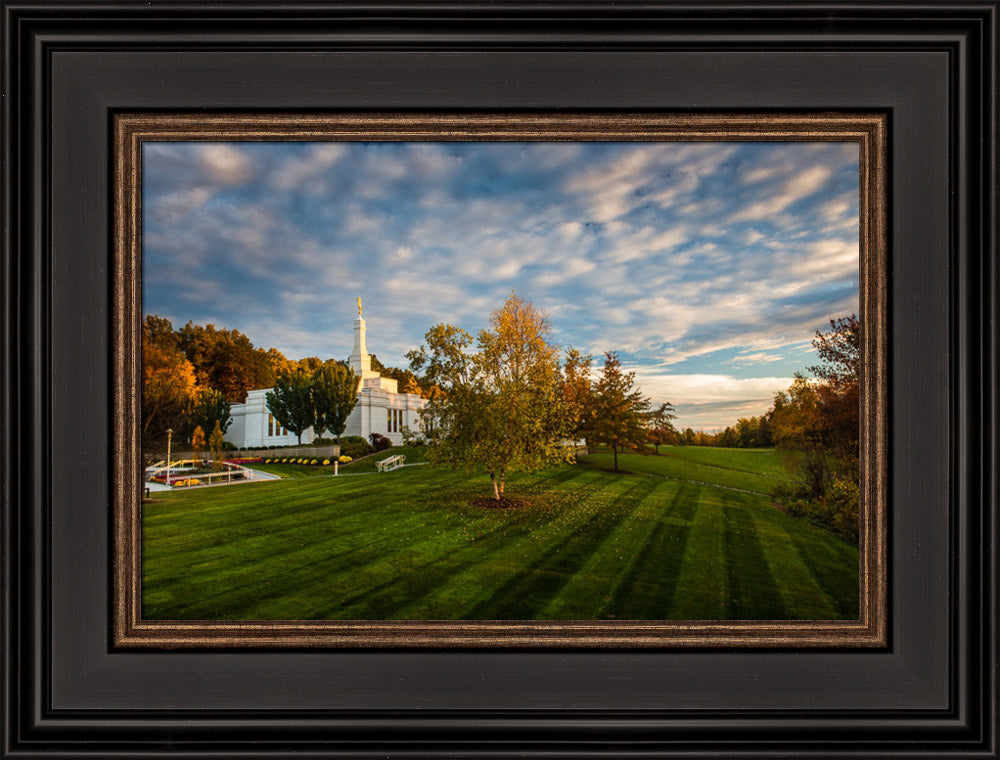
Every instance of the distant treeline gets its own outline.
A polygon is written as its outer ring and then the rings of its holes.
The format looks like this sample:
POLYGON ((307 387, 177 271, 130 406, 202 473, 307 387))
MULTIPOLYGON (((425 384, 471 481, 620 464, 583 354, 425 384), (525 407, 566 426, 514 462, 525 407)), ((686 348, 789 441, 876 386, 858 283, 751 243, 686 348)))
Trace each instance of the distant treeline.
POLYGON ((771 423, 771 409, 760 417, 742 418, 738 420, 735 426, 728 426, 724 430, 713 433, 707 433, 701 430, 696 431, 689 427, 678 433, 676 444, 682 445, 747 448, 759 448, 775 446, 771 423))

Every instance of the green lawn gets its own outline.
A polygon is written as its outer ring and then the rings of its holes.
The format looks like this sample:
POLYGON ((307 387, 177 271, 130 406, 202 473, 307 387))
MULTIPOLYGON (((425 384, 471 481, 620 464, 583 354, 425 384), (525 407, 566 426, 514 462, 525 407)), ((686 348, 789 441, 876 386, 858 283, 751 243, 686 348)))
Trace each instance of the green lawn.
MULTIPOLYGON (((767 494, 777 482, 787 481, 789 475, 780 457, 771 449, 750 450, 707 447, 684 447, 660 446, 660 456, 619 455, 619 466, 621 470, 649 473, 666 477, 712 484, 767 494)), ((611 469, 614 462, 612 452, 608 449, 582 458, 586 462, 594 466, 611 469)))
POLYGON ((760 493, 785 474, 777 456, 769 451, 661 447, 662 456, 619 455, 625 474, 609 472, 611 454, 595 453, 580 462, 509 480, 508 493, 530 500, 531 507, 497 511, 471 505, 471 499, 489 494, 488 480, 423 465, 357 477, 329 477, 332 468, 304 468, 314 475, 281 481, 164 493, 143 507, 143 618, 157 619, 856 619, 858 614, 858 548, 777 510, 760 493))
MULTIPOLYGON (((377 471, 376 463, 381 460, 399 454, 405 455, 407 464, 426 462, 425 447, 395 447, 389 450, 372 454, 338 467, 343 474, 364 473, 371 473, 377 471)), ((335 474, 333 465, 324 466, 304 465, 278 462, 247 465, 255 469, 278 475, 283 478, 292 479, 306 477, 315 477, 322 476, 331 477, 335 474)))

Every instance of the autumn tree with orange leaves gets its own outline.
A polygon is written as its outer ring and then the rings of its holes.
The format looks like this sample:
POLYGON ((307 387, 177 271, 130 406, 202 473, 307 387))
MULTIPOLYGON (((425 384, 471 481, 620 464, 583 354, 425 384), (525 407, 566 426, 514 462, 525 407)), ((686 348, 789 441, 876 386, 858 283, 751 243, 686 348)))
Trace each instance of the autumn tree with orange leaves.
POLYGON ((186 425, 190 408, 198 390, 194 368, 178 345, 169 321, 156 317, 147 317, 143 324, 142 361, 142 418, 141 435, 144 448, 151 448, 165 441, 168 428, 178 429, 186 425))

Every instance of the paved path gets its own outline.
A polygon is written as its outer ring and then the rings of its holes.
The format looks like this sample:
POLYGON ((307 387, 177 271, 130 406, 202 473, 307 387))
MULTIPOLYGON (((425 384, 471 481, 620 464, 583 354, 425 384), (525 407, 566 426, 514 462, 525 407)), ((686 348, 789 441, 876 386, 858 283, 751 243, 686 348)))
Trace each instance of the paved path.
MULTIPOLYGON (((231 481, 222 481, 215 483, 196 486, 188 486, 184 488, 202 488, 235 485, 275 480, 279 480, 280 476, 262 471, 248 468, 252 474, 251 479, 242 479, 231 481)), ((175 488, 165 484, 147 481, 143 485, 151 492, 173 491, 175 488)))
MULTIPOLYGON (((277 480, 283 479, 278 475, 258 470, 250 470, 253 474, 252 479, 238 480, 229 482, 225 481, 197 486, 187 486, 183 488, 203 488, 234 485, 277 480)), ((152 493, 157 492, 172 491, 176 489, 165 484, 147 481, 143 485, 152 493)), ((341 472, 337 475, 330 473, 311 477, 351 477, 384 474, 376 471, 359 473, 341 472)), ((401 465, 398 469, 405 467, 424 466, 429 462, 417 462, 401 465)))

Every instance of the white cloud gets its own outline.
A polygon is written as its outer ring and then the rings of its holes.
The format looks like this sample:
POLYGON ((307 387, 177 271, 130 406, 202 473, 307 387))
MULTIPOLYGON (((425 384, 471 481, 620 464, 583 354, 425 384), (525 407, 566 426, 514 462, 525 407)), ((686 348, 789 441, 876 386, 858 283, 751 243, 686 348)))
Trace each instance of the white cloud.
POLYGON ((637 385, 657 403, 668 401, 674 405, 678 412, 678 419, 674 424, 683 427, 717 427, 733 424, 739 416, 759 415, 770 407, 775 393, 787 389, 793 381, 793 377, 766 377, 744 378, 721 374, 669 374, 657 369, 639 366, 626 368, 636 373, 637 385))
POLYGON ((748 365, 772 362, 782 360, 783 356, 775 354, 769 354, 765 352, 758 352, 754 353, 738 355, 729 361, 733 364, 748 365))
POLYGON ((151 208, 146 210, 146 213, 152 216, 158 224, 170 227, 181 223, 184 218, 193 210, 203 205, 212 197, 213 193, 210 188, 202 186, 196 186, 166 193, 158 197, 156 204, 151 208))
MULTIPOLYGON (((272 174, 272 183, 278 190, 287 190, 296 188, 324 173, 346 155, 347 147, 341 143, 318 143, 308 147, 304 155, 286 161, 272 174)), ((322 183, 313 189, 318 190, 325 187, 322 183)))
POLYGON ((200 158, 204 171, 213 179, 223 185, 237 185, 245 182, 253 176, 253 164, 249 157, 243 151, 231 144, 219 143, 208 143, 200 146, 200 158))
POLYGON ((816 165, 799 173, 790 179, 784 184, 780 193, 770 198, 752 203, 731 216, 730 221, 735 222, 753 220, 761 220, 774 217, 796 202, 816 193, 832 177, 832 171, 828 166, 816 165))
POLYGON ((809 244, 806 249, 807 253, 792 260, 789 264, 788 273, 796 277, 812 277, 821 276, 825 279, 832 279, 850 276, 855 277, 859 276, 860 251, 859 242, 831 239, 818 241, 809 244))

